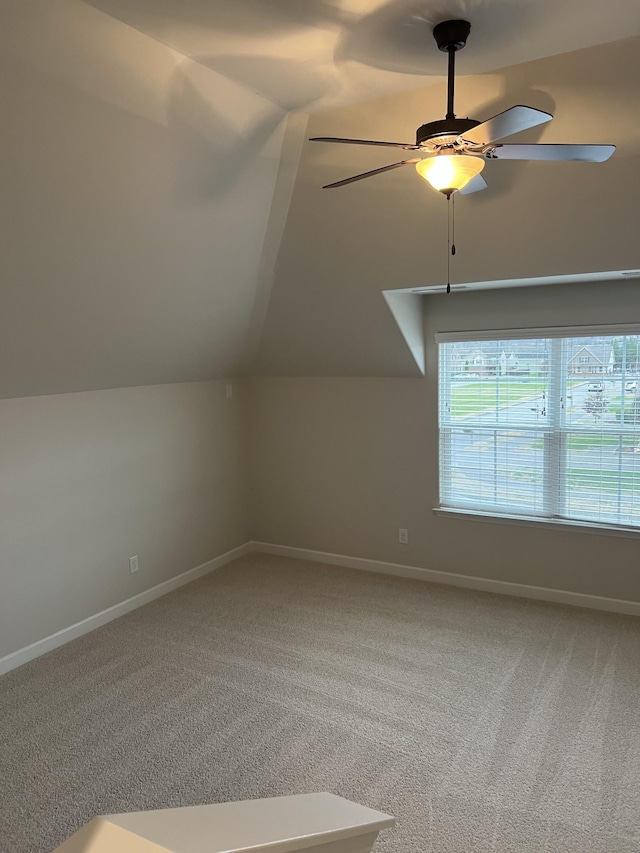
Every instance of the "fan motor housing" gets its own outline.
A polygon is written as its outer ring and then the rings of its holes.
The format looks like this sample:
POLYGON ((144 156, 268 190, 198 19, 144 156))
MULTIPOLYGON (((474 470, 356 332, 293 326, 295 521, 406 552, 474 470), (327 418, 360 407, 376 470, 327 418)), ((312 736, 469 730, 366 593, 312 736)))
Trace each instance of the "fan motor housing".
POLYGON ((466 118, 454 118, 434 121, 423 125, 416 130, 416 145, 420 145, 426 141, 443 136, 452 136, 456 137, 473 128, 479 125, 479 121, 466 118))

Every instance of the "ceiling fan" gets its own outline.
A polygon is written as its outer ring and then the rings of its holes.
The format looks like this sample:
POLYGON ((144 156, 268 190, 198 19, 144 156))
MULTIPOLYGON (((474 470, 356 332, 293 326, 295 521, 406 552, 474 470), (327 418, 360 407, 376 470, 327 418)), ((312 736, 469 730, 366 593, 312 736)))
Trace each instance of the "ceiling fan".
POLYGON ((483 122, 467 118, 456 118, 454 111, 455 54, 465 46, 471 28, 469 22, 462 20, 450 20, 437 24, 432 32, 439 49, 448 53, 448 88, 446 117, 423 125, 416 131, 416 144, 327 137, 316 137, 309 141, 389 147, 419 152, 418 156, 347 178, 327 185, 322 188, 335 188, 407 165, 415 165, 417 173, 448 198, 455 192, 469 194, 486 188, 487 184, 481 174, 487 159, 604 162, 615 152, 615 145, 531 144, 502 144, 499 140, 549 121, 553 118, 551 114, 528 106, 516 105, 483 122))

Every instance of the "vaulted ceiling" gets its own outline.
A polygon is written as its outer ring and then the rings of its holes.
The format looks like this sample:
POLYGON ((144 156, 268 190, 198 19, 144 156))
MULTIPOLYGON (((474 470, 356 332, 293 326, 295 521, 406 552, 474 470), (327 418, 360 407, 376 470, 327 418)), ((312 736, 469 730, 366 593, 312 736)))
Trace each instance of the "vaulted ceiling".
POLYGON ((551 110, 557 117, 534 138, 546 141, 614 142, 619 149, 608 165, 493 163, 489 190, 457 204, 462 252, 457 274, 474 278, 618 269, 638 263, 632 224, 638 192, 638 113, 640 6, 635 0, 586 1, 579 5, 509 0, 335 0, 47 0, 5 0, 0 17, 2 132, 2 257, 0 299, 0 396, 6 397, 211 378, 249 372, 409 374, 416 369, 379 296, 381 289, 442 279, 443 200, 411 174, 391 173, 333 193, 321 193, 321 183, 391 161, 377 151, 302 144, 307 133, 411 139, 416 126, 444 114, 443 59, 430 37, 433 24, 449 17, 467 17, 473 25, 469 46, 460 56, 459 113, 482 118, 516 102, 551 110))
POLYGON ((95 8, 135 28, 285 108, 312 111, 424 86, 425 78, 441 78, 446 67, 442 57, 435 48, 430 31, 440 21, 461 16, 473 24, 472 48, 459 56, 461 74, 480 74, 494 69, 622 39, 640 32, 640 11, 634 0, 612 0, 608 3, 586 0, 578 7, 549 0, 524 3, 517 0, 307 0, 104 0, 85 0, 95 8))

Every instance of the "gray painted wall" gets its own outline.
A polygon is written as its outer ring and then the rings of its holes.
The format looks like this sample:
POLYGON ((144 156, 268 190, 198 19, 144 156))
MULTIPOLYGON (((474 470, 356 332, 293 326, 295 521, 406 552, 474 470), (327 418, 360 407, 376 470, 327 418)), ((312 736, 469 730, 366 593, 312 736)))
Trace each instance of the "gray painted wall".
POLYGON ((247 478, 244 406, 246 402, 242 383, 234 383, 234 397, 226 399, 224 382, 212 381, 0 401, 0 657, 73 624, 246 542, 249 537, 246 503, 247 478), (139 573, 129 574, 129 556, 139 556, 139 573))
POLYGON ((364 378, 268 378, 253 381, 252 410, 252 535, 257 540, 482 577, 631 600, 640 601, 639 540, 584 532, 508 525, 439 517, 432 512, 438 501, 437 352, 433 338, 435 331, 640 321, 639 283, 631 281, 613 285, 578 285, 434 296, 426 298, 427 374, 424 379, 364 378), (410 545, 398 545, 397 528, 409 528, 410 545))
POLYGON ((575 285, 426 297, 427 373, 426 378, 264 378, 234 383, 234 396, 227 400, 223 381, 145 387, 0 401, 0 657, 196 566, 251 539, 616 598, 640 600, 637 540, 570 531, 500 525, 437 517, 431 512, 437 501, 437 402, 435 331, 639 321, 638 281, 611 284, 575 285), (130 576, 127 559, 135 553, 140 559, 140 573, 130 576), (409 546, 397 544, 397 527, 409 528, 409 546))

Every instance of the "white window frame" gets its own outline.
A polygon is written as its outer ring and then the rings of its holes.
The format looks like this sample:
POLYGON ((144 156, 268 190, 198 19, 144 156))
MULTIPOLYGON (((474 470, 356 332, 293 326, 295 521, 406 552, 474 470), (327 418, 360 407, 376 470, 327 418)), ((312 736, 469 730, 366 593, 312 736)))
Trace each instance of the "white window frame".
MULTIPOLYGON (((562 501, 564 490, 559 489, 553 479, 563 477, 558 460, 566 457, 559 445, 573 429, 565 431, 559 407, 549 398, 549 423, 552 446, 545 459, 553 461, 545 475, 544 481, 548 494, 545 514, 531 515, 474 508, 470 505, 449 505, 441 500, 446 496, 446 486, 441 479, 451 455, 442 449, 448 433, 443 436, 440 423, 440 505, 433 508, 436 514, 444 516, 460 516, 473 520, 512 524, 539 525, 577 530, 600 534, 640 538, 640 524, 631 526, 567 518, 562 515, 563 506, 554 504, 554 498, 562 501)), ((562 350, 562 339, 596 336, 610 336, 619 337, 640 335, 640 324, 620 324, 601 326, 542 327, 525 329, 487 330, 440 332, 435 335, 436 344, 462 342, 500 341, 534 339, 557 339, 556 356, 551 360, 557 375, 554 386, 561 389, 563 380, 569 379, 566 350, 562 350)), ((451 372, 439 370, 438 386, 439 394, 443 394, 443 384, 450 382, 451 372)), ((446 386, 444 392, 447 396, 450 388, 446 386)))

